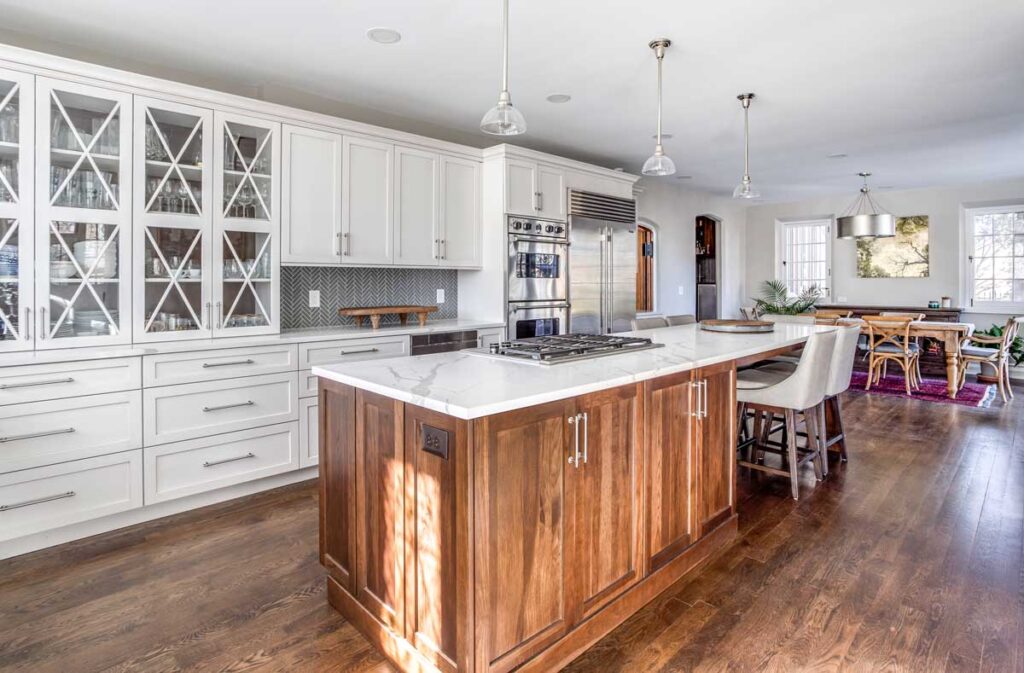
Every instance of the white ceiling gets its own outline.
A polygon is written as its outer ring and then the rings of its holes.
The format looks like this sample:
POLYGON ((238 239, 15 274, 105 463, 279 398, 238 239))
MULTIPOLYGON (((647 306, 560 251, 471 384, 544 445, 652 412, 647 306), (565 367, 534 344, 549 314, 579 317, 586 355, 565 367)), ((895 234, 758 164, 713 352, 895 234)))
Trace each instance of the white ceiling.
MULTIPOLYGON (((1019 0, 707 0, 701 3, 672 0, 512 0, 511 21, 511 98, 526 116, 530 131, 517 143, 636 172, 653 147, 655 112, 655 61, 646 43, 662 35, 674 41, 665 59, 665 130, 675 136, 664 145, 689 186, 728 194, 742 173, 742 113, 735 94, 751 90, 758 95, 751 108, 752 176, 768 201, 856 190, 858 170, 873 170, 876 185, 908 188, 1024 176, 1024 3, 1019 0), (544 100, 552 92, 572 94, 572 102, 558 106, 544 100), (847 159, 827 159, 830 153, 847 153, 847 159)), ((178 0, 162 2, 127 0, 0 0, 4 31, 135 63, 145 63, 240 87, 285 87, 383 113, 382 120, 404 117, 474 136, 481 147, 494 142, 476 130, 480 117, 496 100, 500 70, 500 0, 178 0), (400 30, 402 42, 387 46, 367 41, 364 31, 379 25, 400 30)))

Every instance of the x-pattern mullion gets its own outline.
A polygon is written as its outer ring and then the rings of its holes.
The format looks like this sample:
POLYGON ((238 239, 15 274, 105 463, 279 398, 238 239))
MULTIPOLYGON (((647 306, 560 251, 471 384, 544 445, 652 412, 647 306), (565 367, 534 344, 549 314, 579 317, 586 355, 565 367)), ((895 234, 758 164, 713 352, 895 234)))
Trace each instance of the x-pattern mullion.
POLYGON ((169 281, 144 328, 148 332, 152 324, 170 293, 172 288, 176 289, 198 327, 202 322, 195 312, 189 300, 178 282, 181 272, 193 253, 201 237, 201 232, 197 230, 192 242, 176 268, 172 271, 161 249, 152 235, 151 230, 147 227, 145 232, 163 268, 169 270, 169 274, 167 278, 169 281))
POLYGON ((257 158, 260 157, 267 144, 270 139, 271 132, 268 131, 254 155, 251 162, 246 163, 244 155, 243 155, 229 126, 226 131, 233 148, 243 167, 243 175, 233 193, 224 210, 224 215, 226 216, 236 199, 243 185, 248 181, 261 205, 268 220, 270 216, 270 211, 265 202, 260 192, 252 175, 252 168, 257 158))
MULTIPOLYGON (((10 193, 14 203, 19 203, 19 199, 18 195, 6 178, 3 172, 0 172, 0 184, 10 193)), ((6 108, 8 104, 19 89, 19 85, 15 84, 9 92, 8 92, 0 103, 0 114, 6 108)))
POLYGON ((57 237, 59 243, 74 266, 81 279, 76 289, 60 317, 53 327, 49 334, 51 338, 70 313, 83 290, 87 288, 112 327, 117 333, 118 327, 90 281, 93 274, 99 265, 107 251, 119 234, 119 225, 115 226, 113 231, 100 250, 88 271, 84 271, 65 240, 55 227, 52 221, 50 225, 52 233, 57 237))
POLYGON ((251 291, 256 303, 269 324, 270 317, 256 291, 251 279, 259 263, 259 261, 267 251, 270 237, 266 238, 250 269, 246 270, 229 238, 225 233, 224 237, 232 256, 242 271, 243 275, 242 282, 228 311, 225 316, 225 320, 231 317, 246 287, 251 291))
POLYGON ((116 102, 88 144, 84 142, 56 92, 50 92, 52 97, 82 152, 75 164, 51 199, 51 204, 53 204, 69 183, 84 161, 88 161, 115 208, 119 208, 119 203, 103 176, 92 155, 92 148, 103 135, 112 119, 119 113, 120 103, 116 102))
POLYGON ((188 194, 197 212, 202 213, 201 208, 180 168, 180 162, 182 157, 202 125, 202 118, 197 119, 196 123, 192 130, 177 154, 173 154, 161 128, 152 115, 151 110, 147 108, 146 113, 166 154, 170 161, 170 165, 161 180, 146 206, 146 211, 150 210, 162 190, 172 171, 176 172, 178 177, 185 186, 188 194))

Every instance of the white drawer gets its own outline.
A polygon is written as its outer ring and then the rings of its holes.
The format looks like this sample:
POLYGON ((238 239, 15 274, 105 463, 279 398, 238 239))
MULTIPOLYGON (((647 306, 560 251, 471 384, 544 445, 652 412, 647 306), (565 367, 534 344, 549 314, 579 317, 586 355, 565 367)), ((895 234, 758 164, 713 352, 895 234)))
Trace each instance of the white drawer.
POLYGON ((293 371, 297 369, 298 349, 296 345, 284 345, 239 349, 224 349, 204 351, 152 355, 143 357, 143 383, 147 387, 199 382, 246 376, 293 371))
POLYGON ((299 468, 298 423, 292 422, 144 449, 145 479, 145 503, 151 504, 220 488, 293 470, 299 468))
POLYGON ((311 397, 316 397, 318 394, 318 383, 319 377, 312 374, 310 369, 299 371, 299 394, 300 398, 311 397))
POLYGON ((318 431, 319 427, 318 420, 318 397, 304 398, 299 400, 299 411, 300 415, 299 426, 299 434, 300 467, 308 467, 318 464, 318 431))
POLYGON ((141 387, 141 365, 139 357, 128 357, 74 362, 19 366, 0 369, 0 405, 13 404, 137 389, 141 387))
POLYGON ((120 512, 142 506, 142 450, 135 450, 0 475, 0 540, 7 540, 120 512))
POLYGON ((68 400, 53 400, 0 407, 0 472, 33 468, 65 461, 139 448, 142 446, 142 392, 133 391, 84 396, 68 400))
POLYGON ((144 445, 149 446, 278 423, 297 420, 297 372, 284 373, 146 389, 143 393, 143 409, 144 445))
POLYGON ((299 369, 306 369, 314 366, 402 356, 408 354, 409 336, 392 336, 342 340, 299 344, 299 369))

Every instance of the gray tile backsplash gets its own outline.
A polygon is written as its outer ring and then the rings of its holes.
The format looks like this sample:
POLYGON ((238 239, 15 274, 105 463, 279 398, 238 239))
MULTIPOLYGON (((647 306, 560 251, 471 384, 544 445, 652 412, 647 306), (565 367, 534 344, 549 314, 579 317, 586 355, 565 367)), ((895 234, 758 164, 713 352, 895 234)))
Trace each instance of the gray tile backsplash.
MULTIPOLYGON (((438 305, 440 310, 430 315, 431 320, 457 318, 458 292, 457 271, 435 269, 371 268, 305 267, 284 266, 282 270, 282 328, 287 329, 350 325, 355 324, 352 318, 338 316, 337 309, 347 307, 407 304, 418 305, 438 305), (308 308, 308 290, 320 290, 320 308, 308 308), (445 303, 436 304, 436 289, 445 290, 445 303)), ((382 324, 398 324, 398 316, 386 316, 382 324)))

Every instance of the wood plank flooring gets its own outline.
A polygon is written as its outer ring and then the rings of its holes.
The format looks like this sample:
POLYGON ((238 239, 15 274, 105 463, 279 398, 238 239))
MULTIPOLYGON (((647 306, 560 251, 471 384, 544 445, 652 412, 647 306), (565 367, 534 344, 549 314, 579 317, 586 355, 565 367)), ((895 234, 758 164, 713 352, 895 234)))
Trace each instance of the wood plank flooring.
MULTIPOLYGON (((570 665, 573 673, 629 671, 983 671, 1024 673, 1024 394, 1009 406, 983 410, 855 394, 845 404, 851 462, 833 462, 829 479, 816 488, 808 467, 797 504, 790 499, 788 480, 740 470, 741 537, 698 575, 684 579, 570 665)), ((317 565, 317 494, 312 484, 304 484, 0 562, 0 671, 83 673, 98 671, 389 671, 394 670, 326 602, 323 570, 317 565)))

